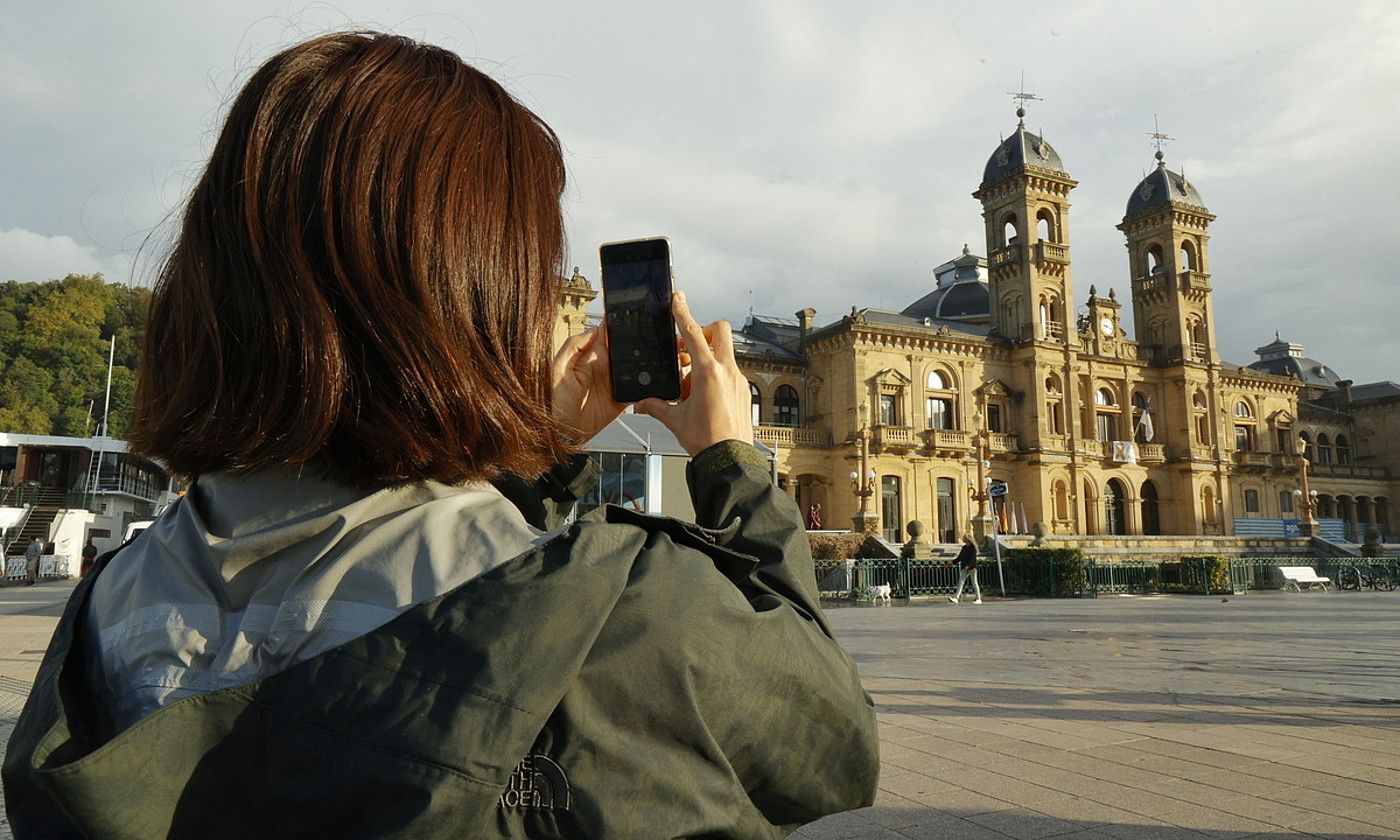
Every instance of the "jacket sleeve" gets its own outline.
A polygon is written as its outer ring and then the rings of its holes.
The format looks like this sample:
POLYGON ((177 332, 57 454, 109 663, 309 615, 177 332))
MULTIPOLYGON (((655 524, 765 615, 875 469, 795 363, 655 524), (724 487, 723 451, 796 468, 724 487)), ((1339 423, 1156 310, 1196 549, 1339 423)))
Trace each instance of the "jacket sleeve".
POLYGON ((795 502, 771 482, 768 461, 752 446, 731 440, 706 450, 694 458, 688 472, 698 524, 714 530, 719 546, 757 561, 747 575, 730 578, 749 603, 752 614, 730 620, 737 650, 730 673, 715 674, 716 692, 707 705, 710 729, 757 806, 776 825, 798 824, 831 813, 873 803, 879 768, 878 741, 873 704, 860 685, 854 662, 836 643, 820 608, 808 538, 795 502), (728 710, 713 711, 723 703, 728 710))

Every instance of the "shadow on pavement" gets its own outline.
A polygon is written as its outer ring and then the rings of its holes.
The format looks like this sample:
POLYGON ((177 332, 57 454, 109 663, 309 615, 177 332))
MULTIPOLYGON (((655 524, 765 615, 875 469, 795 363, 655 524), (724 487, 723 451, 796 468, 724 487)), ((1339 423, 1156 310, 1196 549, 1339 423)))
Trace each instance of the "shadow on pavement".
MULTIPOLYGON (((796 840, 923 840, 994 840, 1048 838, 1068 835, 1076 840, 1198 840, 1205 838, 1229 840, 1280 840, 1310 836, 1349 840, 1379 840, 1396 836, 1392 830, 1340 818, 1325 817, 1290 828, 1208 825, 1192 828, 1157 823, 1145 819, 1141 822, 1107 822, 1096 820, 1066 820, 1027 810, 1008 810, 979 813, 956 812, 927 809, 880 806, 834 815, 804 827, 790 836, 796 840)), ((1223 814, 1226 823, 1231 815, 1223 814)))

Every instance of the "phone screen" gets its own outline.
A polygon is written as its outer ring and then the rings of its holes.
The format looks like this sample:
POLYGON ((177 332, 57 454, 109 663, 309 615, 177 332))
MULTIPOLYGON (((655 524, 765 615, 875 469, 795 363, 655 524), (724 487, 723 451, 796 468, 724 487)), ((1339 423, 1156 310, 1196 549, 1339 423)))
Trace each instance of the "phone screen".
POLYGON ((628 404, 651 396, 674 401, 680 397, 680 376, 674 320, 670 310, 672 289, 669 246, 664 237, 607 244, 600 248, 601 272, 614 400, 628 404))

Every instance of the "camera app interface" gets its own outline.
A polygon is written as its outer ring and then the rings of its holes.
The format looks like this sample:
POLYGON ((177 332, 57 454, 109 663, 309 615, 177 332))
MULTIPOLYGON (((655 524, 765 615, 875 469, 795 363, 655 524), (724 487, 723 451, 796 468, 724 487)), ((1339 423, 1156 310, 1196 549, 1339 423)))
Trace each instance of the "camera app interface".
POLYGON ((676 392, 678 385, 675 366, 675 335, 670 310, 668 265, 665 259, 615 262, 605 266, 603 280, 606 303, 612 376, 618 395, 662 395, 676 392))

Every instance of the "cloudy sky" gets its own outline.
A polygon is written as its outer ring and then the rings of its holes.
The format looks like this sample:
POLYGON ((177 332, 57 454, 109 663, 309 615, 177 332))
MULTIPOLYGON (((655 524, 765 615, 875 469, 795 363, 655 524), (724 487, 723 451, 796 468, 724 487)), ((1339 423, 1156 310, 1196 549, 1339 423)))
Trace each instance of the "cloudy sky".
POLYGON ((1226 359, 1247 364, 1277 330, 1357 382, 1400 378, 1400 227, 1391 216, 1400 196, 1400 112, 1390 100, 1400 87, 1400 6, 1393 3, 1103 2, 1068 3, 802 2, 783 0, 693 4, 543 0, 507 2, 89 2, 7 4, 0 16, 0 279, 36 280, 95 270, 122 282, 148 282, 182 200, 203 163, 229 100, 262 59, 302 37, 346 27, 384 28, 447 46, 497 78, 554 127, 566 145, 571 181, 567 196, 571 257, 595 283, 598 242, 653 233, 671 237, 679 282, 704 316, 742 319, 748 311, 785 316, 811 305, 823 324, 856 305, 902 308, 932 286, 931 268, 970 247, 986 253, 979 203, 969 197, 1000 138, 1016 126, 1010 92, 1022 83, 1045 101, 1032 104, 1027 126, 1046 135, 1078 182, 1070 218, 1075 298, 1082 304, 1090 284, 1128 292, 1127 259, 1118 223, 1130 192, 1152 162, 1153 114, 1168 135, 1167 162, 1188 175, 1216 216, 1210 243, 1218 336, 1226 359))

